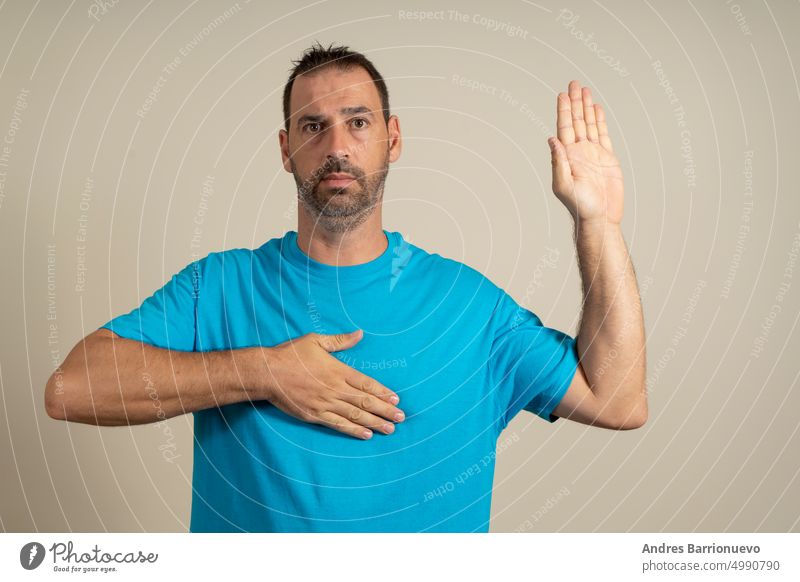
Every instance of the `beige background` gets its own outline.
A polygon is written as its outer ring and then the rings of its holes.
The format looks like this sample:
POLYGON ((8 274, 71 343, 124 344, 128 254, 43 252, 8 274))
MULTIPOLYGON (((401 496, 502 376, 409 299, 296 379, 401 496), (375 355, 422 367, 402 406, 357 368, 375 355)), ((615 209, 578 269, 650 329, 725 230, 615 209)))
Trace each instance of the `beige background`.
POLYGON ((277 132, 282 125, 281 92, 292 63, 313 40, 344 43, 370 57, 388 81, 393 113, 399 114, 406 145, 387 182, 384 224, 416 244, 479 268, 549 325, 576 334, 581 298, 569 215, 551 193, 547 136, 555 134, 555 96, 574 78, 591 87, 608 112, 611 134, 626 175, 625 233, 642 288, 648 338, 651 419, 640 431, 614 432, 562 420, 551 426, 523 411, 500 437, 512 443, 499 454, 491 531, 800 531, 798 404, 798 247, 800 240, 797 59, 800 6, 795 2, 531 2, 459 3, 460 20, 447 3, 244 2, 119 2, 102 10, 92 2, 14 1, 0 7, 0 140, 10 139, 0 171, 0 226, 3 260, 0 354, 0 518, 3 531, 184 531, 188 526, 191 491, 192 418, 179 416, 163 426, 102 428, 52 421, 43 410, 45 379, 81 336, 137 305, 198 253, 256 245, 297 226, 294 181, 281 168, 277 132), (441 20, 417 21, 404 13, 422 8, 444 11, 441 20), (166 463, 159 449, 170 438, 178 458, 166 463), (137 116, 160 77, 165 75, 155 101, 137 116), (213 195, 202 194, 206 177, 212 176, 213 195), (493 31, 483 17, 509 25, 493 31), (183 51, 179 66, 163 71, 183 51), (193 240, 195 217, 203 226, 193 240))

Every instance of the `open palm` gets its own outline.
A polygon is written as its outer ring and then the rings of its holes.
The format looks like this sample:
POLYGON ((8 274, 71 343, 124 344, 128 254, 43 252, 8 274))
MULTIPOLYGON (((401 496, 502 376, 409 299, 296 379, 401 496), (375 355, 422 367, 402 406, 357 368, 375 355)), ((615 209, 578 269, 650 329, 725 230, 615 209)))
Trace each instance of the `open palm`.
POLYGON ((559 93, 557 99, 557 138, 547 139, 551 149, 553 172, 552 191, 568 209, 575 219, 585 221, 596 220, 618 224, 622 221, 624 191, 622 170, 609 137, 603 107, 599 104, 594 104, 589 87, 581 87, 577 80, 569 82, 568 93, 559 93))

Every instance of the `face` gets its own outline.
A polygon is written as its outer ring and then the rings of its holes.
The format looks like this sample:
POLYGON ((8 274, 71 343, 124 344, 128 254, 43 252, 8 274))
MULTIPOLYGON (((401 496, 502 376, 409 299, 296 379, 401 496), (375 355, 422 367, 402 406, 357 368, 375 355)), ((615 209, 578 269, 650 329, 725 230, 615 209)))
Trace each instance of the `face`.
POLYGON ((361 67, 352 67, 348 72, 329 67, 317 73, 297 76, 293 85, 290 102, 290 133, 281 130, 279 136, 284 168, 293 174, 298 190, 298 198, 317 226, 333 232, 344 232, 361 224, 376 210, 381 202, 389 164, 399 158, 401 147, 399 121, 395 115, 385 124, 379 93, 367 71, 361 67), (346 174, 338 179, 331 174, 346 174))

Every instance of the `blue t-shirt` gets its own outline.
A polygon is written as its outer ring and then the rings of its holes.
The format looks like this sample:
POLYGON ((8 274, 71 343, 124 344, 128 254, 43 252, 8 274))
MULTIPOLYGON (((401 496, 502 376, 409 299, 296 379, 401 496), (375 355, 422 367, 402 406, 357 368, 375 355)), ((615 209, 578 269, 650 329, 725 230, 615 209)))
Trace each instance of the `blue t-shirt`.
POLYGON ((311 332, 334 334, 363 329, 363 337, 353 348, 330 354, 398 393, 406 418, 391 435, 375 432, 370 440, 360 440, 323 426, 296 419, 265 401, 248 401, 194 412, 193 489, 190 532, 488 532, 497 440, 501 432, 520 410, 527 410, 552 423, 559 418, 551 414, 568 389, 579 363, 575 338, 543 325, 539 318, 474 269, 455 260, 429 253, 405 240, 399 232, 384 231, 389 245, 380 256, 364 264, 338 267, 314 261, 299 248, 295 230, 270 240, 258 248, 218 251, 189 264, 136 309, 103 325, 121 336, 176 351, 202 351, 275 345, 311 332))

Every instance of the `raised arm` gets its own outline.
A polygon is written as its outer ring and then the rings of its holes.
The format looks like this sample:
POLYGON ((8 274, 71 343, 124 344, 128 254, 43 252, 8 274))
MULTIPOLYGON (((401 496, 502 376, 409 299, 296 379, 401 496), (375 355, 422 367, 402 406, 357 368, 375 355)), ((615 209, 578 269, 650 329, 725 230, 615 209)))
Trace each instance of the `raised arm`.
POLYGON ((580 364, 568 391, 553 413, 579 422, 615 429, 639 428, 647 421, 648 409, 645 388, 645 340, 642 308, 634 270, 621 230, 623 211, 623 173, 613 150, 602 106, 593 102, 590 89, 572 80, 566 93, 559 93, 557 99, 557 138, 549 138, 553 169, 553 191, 570 212, 575 222, 575 238, 584 296, 584 305, 577 341, 580 364))

